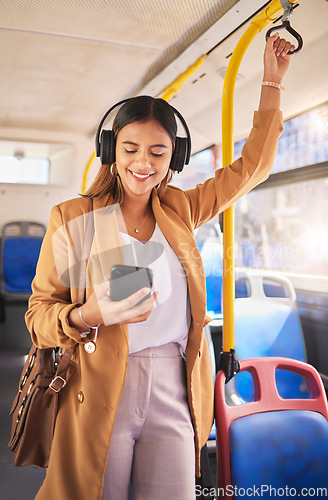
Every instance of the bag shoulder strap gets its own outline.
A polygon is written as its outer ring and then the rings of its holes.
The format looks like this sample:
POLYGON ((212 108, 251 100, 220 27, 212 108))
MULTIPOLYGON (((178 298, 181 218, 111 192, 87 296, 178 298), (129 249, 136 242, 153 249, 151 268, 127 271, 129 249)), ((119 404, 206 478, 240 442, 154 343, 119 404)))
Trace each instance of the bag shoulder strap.
MULTIPOLYGON (((67 383, 66 377, 71 358, 78 344, 75 344, 74 346, 65 350, 58 358, 58 363, 55 375, 50 384, 43 397, 42 405, 49 405, 51 399, 55 394, 60 392, 64 388, 67 383)), ((90 252, 93 239, 94 231, 93 204, 91 198, 89 201, 89 211, 86 215, 86 222, 82 253, 79 285, 78 298, 78 302, 83 302, 84 298, 86 282, 86 267, 90 252)))

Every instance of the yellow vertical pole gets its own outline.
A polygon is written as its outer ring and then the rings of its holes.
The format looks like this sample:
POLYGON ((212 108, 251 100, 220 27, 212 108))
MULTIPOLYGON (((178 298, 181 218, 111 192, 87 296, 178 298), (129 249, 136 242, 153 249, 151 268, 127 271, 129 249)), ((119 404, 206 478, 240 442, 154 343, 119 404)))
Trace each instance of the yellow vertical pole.
MULTIPOLYGON (((234 145, 233 136, 233 100, 235 84, 238 71, 241 62, 248 47, 256 35, 270 23, 283 14, 284 10, 281 4, 281 0, 272 0, 269 5, 252 20, 250 25, 240 39, 233 52, 227 70, 224 83, 222 98, 222 160, 224 166, 231 164, 233 160, 233 149, 234 145)), ((223 352, 230 352, 230 349, 234 349, 234 302, 235 298, 234 271, 234 209, 232 205, 223 214, 223 285, 223 352)), ((292 5, 298 0, 288 0, 292 5)))
MULTIPOLYGON (((238 71, 240 64, 246 50, 253 39, 259 31, 257 24, 251 24, 239 41, 231 57, 226 74, 224 83, 222 99, 222 157, 223 165, 230 165, 233 161, 233 150, 234 146, 233 135, 233 100, 235 84, 238 71)), ((223 214, 223 351, 228 352, 234 348, 234 303, 235 295, 234 272, 234 207, 230 206, 223 214)))

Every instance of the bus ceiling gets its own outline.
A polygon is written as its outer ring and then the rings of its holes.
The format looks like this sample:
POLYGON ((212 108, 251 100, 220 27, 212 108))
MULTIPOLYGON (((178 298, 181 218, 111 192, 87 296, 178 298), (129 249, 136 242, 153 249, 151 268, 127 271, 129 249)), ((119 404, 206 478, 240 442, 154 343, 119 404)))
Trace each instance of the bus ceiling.
MULTIPOLYGON (((109 2, 96 3, 89 0, 78 4, 70 0, 58 0, 56 9, 50 0, 22 2, 3 0, 1 4, 0 41, 2 48, 2 95, 6 96, 0 111, 0 121, 4 138, 8 129, 24 131, 28 129, 34 131, 41 131, 81 134, 91 139, 103 112, 120 99, 141 93, 159 95, 167 85, 203 54, 209 55, 172 102, 188 120, 193 140, 193 152, 201 150, 211 144, 220 142, 221 132, 220 108, 223 83, 230 56, 248 21, 270 3, 262 0, 197 0, 174 3, 168 0, 161 2, 138 0, 131 2, 117 2, 109 8, 109 2)), ((302 0, 300 8, 294 10, 292 26, 305 37, 302 57, 296 57, 285 86, 296 88, 297 92, 288 94, 288 100, 283 102, 284 116, 288 117, 327 101, 327 88, 324 65, 315 63, 314 52, 318 61, 325 60, 326 48, 326 23, 328 4, 325 0, 302 0)), ((236 111, 242 109, 235 126, 235 139, 243 138, 249 129, 252 112, 257 103, 261 76, 261 66, 258 62, 265 42, 265 32, 252 43, 237 75, 236 111)))

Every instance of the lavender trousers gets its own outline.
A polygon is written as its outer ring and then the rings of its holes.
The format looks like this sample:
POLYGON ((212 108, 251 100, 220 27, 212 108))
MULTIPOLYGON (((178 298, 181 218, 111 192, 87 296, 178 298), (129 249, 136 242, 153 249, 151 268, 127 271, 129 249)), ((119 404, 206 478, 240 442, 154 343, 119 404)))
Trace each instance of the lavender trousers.
POLYGON ((128 500, 130 483, 133 491, 133 500, 195 500, 195 462, 194 433, 187 401, 185 362, 181 356, 178 344, 171 343, 163 346, 145 349, 129 356, 127 375, 120 402, 113 431, 104 480, 102 500, 128 500))

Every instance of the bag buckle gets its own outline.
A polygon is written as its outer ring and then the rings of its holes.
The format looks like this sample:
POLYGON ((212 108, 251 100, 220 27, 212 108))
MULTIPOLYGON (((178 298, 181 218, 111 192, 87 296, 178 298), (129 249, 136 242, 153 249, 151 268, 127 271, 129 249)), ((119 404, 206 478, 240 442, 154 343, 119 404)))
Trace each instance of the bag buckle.
POLYGON ((53 391, 57 393, 66 386, 67 382, 65 379, 58 375, 54 377, 54 378, 49 385, 49 389, 50 387, 53 391), (57 388, 53 385, 58 381, 60 381, 61 384, 59 388, 57 388))

